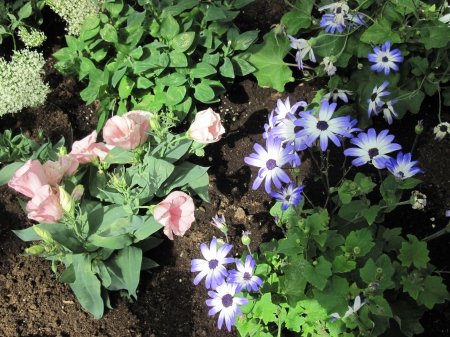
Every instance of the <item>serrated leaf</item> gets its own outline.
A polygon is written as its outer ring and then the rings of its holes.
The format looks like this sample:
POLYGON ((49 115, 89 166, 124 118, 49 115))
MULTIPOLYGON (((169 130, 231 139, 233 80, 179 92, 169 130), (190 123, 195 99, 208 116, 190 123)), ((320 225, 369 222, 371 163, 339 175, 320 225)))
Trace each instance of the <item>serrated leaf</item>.
POLYGON ((349 285, 347 280, 338 276, 334 275, 328 282, 326 286, 322 291, 318 289, 313 289, 314 296, 320 305, 326 309, 328 314, 331 314, 337 312, 342 318, 348 309, 348 303, 346 297, 349 291, 349 285))
POLYGON ((336 256, 334 260, 332 265, 332 269, 333 273, 344 273, 353 270, 356 266, 356 262, 354 261, 348 260, 345 256, 341 255, 337 256, 336 256))
POLYGON ((386 42, 386 40, 390 40, 392 44, 397 43, 401 43, 402 41, 400 35, 391 29, 392 22, 387 19, 383 17, 379 19, 375 19, 375 21, 362 35, 360 39, 362 43, 363 42, 369 44, 382 44, 386 42))
POLYGON ((419 305, 424 305, 431 310, 434 306, 434 305, 440 303, 444 303, 446 298, 447 299, 450 297, 445 285, 442 282, 442 277, 427 275, 423 283, 424 287, 424 291, 419 293, 417 300, 419 305))
POLYGON ((300 29, 310 28, 311 22, 311 14, 314 2, 309 0, 296 0, 294 7, 281 18, 281 22, 286 28, 286 33, 290 35, 297 35, 300 29))
POLYGON ((424 291, 423 283, 415 280, 412 280, 411 277, 407 276, 402 276, 401 278, 401 282, 400 282, 403 286, 403 290, 404 292, 408 292, 409 294, 412 298, 417 300, 419 293, 424 291))
POLYGON ((264 37, 263 43, 251 46, 248 50, 251 54, 249 61, 256 69, 254 73, 258 81, 258 84, 263 87, 271 87, 281 92, 284 91, 285 84, 289 82, 292 72, 287 64, 283 60, 291 49, 289 39, 287 38, 280 38, 276 40, 273 33, 269 31, 264 37))
POLYGON ((305 323, 306 319, 303 315, 305 313, 305 309, 299 304, 302 302, 297 302, 297 304, 295 308, 290 308, 287 315, 285 322, 287 328, 292 331, 299 332, 300 332, 303 324, 305 323))
POLYGON ((431 25, 426 27, 420 27, 420 37, 419 41, 422 42, 427 50, 434 48, 442 48, 446 46, 450 41, 450 35, 448 32, 448 26, 442 24, 439 20, 435 20, 435 25, 431 25))
POLYGON ((359 254, 356 256, 363 256, 370 251, 375 244, 373 240, 371 232, 366 228, 357 231, 353 231, 347 236, 345 244, 346 249, 348 252, 355 253, 355 248, 358 247, 359 249, 359 254))
POLYGON ((378 205, 374 205, 367 208, 361 210, 361 214, 367 221, 369 225, 373 225, 372 224, 375 220, 379 211, 380 211, 380 206, 378 205))
POLYGON ((265 324, 272 322, 277 322, 278 320, 277 316, 278 310, 278 306, 272 303, 271 293, 266 293, 261 296, 259 300, 255 302, 255 305, 253 309, 253 317, 262 319, 265 324))
POLYGON ((318 265, 313 266, 308 263, 305 267, 304 275, 309 283, 310 283, 318 289, 323 290, 327 282, 328 277, 332 275, 331 266, 333 265, 322 256, 320 256, 316 261, 318 265))
POLYGON ((398 257, 399 260, 402 261, 402 266, 410 267, 413 264, 417 268, 426 268, 427 263, 430 259, 428 255, 429 253, 426 242, 421 242, 413 235, 407 235, 409 242, 403 242, 398 257))

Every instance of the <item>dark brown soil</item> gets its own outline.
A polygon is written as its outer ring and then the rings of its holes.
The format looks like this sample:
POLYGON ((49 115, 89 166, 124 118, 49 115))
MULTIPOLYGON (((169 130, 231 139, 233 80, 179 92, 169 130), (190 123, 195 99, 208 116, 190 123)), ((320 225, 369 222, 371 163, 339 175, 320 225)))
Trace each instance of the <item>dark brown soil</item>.
MULTIPOLYGON (((260 243, 282 235, 267 212, 274 201, 261 189, 253 192, 251 185, 257 170, 246 165, 242 159, 253 152, 253 143, 262 141, 261 133, 268 114, 276 105, 276 99, 290 97, 292 102, 303 100, 310 102, 317 90, 323 87, 322 82, 294 83, 283 94, 271 89, 260 88, 252 76, 237 81, 215 110, 220 111, 227 132, 222 141, 208 146, 204 157, 197 160, 200 164, 210 166, 210 203, 201 203, 196 212, 196 221, 184 237, 175 237, 174 241, 167 240, 147 254, 160 265, 151 274, 142 272, 137 301, 133 304, 118 294, 111 300, 115 309, 108 311, 102 319, 96 320, 79 305, 69 286, 56 280, 50 269, 50 262, 33 257, 20 257, 26 246, 11 230, 27 228, 32 225, 21 209, 17 200, 20 196, 6 186, 0 187, 0 325, 0 336, 193 336, 238 336, 235 329, 231 334, 217 329, 217 317, 209 317, 206 304, 207 291, 203 286, 194 287, 190 270, 190 259, 200 257, 199 244, 221 234, 210 223, 212 216, 223 213, 227 219, 230 240, 234 247, 232 253, 240 256, 245 247, 239 241, 243 229, 251 231, 251 250, 256 251, 260 243)), ((418 119, 424 119, 425 131, 420 137, 413 155, 419 160, 420 166, 425 172, 420 178, 424 181, 418 188, 428 196, 429 205, 424 213, 415 211, 406 206, 389 214, 385 225, 393 227, 401 226, 404 234, 412 233, 422 238, 445 227, 448 221, 444 216, 445 210, 450 208, 450 180, 447 176, 450 163, 450 136, 439 142, 433 140, 432 127, 437 124, 436 101, 431 100, 423 106, 420 115, 408 115, 389 128, 408 153, 414 140, 414 127, 418 119)), ((44 51, 47 58, 45 81, 50 84, 52 91, 44 108, 27 109, 15 115, 7 115, 0 119, 0 132, 10 128, 16 133, 21 130, 36 140, 38 127, 43 127, 44 135, 56 143, 62 135, 68 144, 85 136, 96 128, 96 105, 85 106, 79 95, 84 85, 61 75, 53 67, 55 60, 50 55, 64 45, 63 35, 50 38, 44 51)), ((266 32, 270 25, 277 22, 288 9, 282 0, 257 0, 244 9, 239 21, 243 31, 257 28, 266 32)), ((424 336, 447 336, 450 309, 447 302, 426 313, 422 321, 425 331, 424 336)), ((448 285, 450 247, 448 237, 440 237, 429 245, 432 263, 437 266, 448 285)), ((308 178, 314 170, 306 157, 303 168, 307 193, 314 193, 312 179, 308 178)), ((62 23, 55 21, 47 29, 52 31, 62 23)), ((384 121, 376 121, 378 130, 385 127, 384 121)))

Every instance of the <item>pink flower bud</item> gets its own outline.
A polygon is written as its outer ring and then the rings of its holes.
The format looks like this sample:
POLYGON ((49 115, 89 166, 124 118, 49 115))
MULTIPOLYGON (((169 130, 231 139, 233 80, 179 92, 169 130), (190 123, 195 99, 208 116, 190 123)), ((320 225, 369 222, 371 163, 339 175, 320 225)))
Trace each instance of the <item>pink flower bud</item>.
POLYGON ((225 130, 221 123, 219 114, 215 112, 210 108, 199 112, 195 115, 195 120, 191 125, 188 131, 188 136, 193 140, 199 143, 205 144, 210 143, 216 142, 220 140, 223 133, 225 133, 225 130))

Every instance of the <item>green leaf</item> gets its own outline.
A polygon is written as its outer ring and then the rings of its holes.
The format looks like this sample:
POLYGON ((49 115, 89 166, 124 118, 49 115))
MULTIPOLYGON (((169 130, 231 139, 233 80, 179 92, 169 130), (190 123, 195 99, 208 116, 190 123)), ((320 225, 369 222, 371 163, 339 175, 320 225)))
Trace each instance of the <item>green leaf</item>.
POLYGON ((137 298, 136 290, 139 283, 141 266, 142 262, 142 253, 141 249, 132 246, 128 246, 123 249, 119 250, 117 257, 116 263, 120 268, 122 272, 123 278, 125 282, 126 288, 130 296, 133 296, 136 300, 137 298))
POLYGON ((284 276, 280 277, 280 282, 283 293, 285 294, 288 300, 288 303, 293 303, 297 301, 305 296, 304 294, 307 283, 306 277, 304 276, 304 272, 306 267, 309 263, 300 255, 296 256, 292 256, 290 260, 290 264, 282 267, 283 273, 284 271, 284 276))
POLYGON ((61 275, 59 279, 60 282, 68 283, 72 283, 74 282, 76 278, 75 269, 73 264, 70 264, 61 275))
POLYGON ((378 205, 374 205, 367 208, 361 210, 361 214, 367 221, 369 225, 373 225, 372 224, 375 220, 379 211, 380 211, 380 206, 378 205))
POLYGON ((277 314, 278 312, 278 306, 272 303, 271 293, 266 293, 260 297, 255 303, 253 310, 253 317, 262 319, 265 324, 272 322, 278 322, 277 314))
POLYGON ((320 305, 326 309, 328 314, 331 314, 337 312, 342 318, 348 309, 348 303, 346 297, 349 291, 349 285, 347 280, 338 276, 334 275, 328 282, 327 286, 322 290, 317 289, 313 289, 314 296, 320 305))
POLYGON ((175 20, 171 14, 168 14, 166 18, 162 22, 160 31, 161 35, 166 41, 170 41, 179 33, 180 29, 178 22, 175 20))
POLYGON ((288 255, 294 256, 303 252, 303 248, 300 244, 300 237, 299 230, 298 228, 294 228, 297 233, 297 235, 296 236, 295 232, 291 230, 288 237, 287 238, 283 238, 278 241, 278 253, 280 253, 290 256, 288 255))
POLYGON ((151 235, 160 229, 164 227, 156 221, 153 216, 149 216, 145 219, 144 223, 138 230, 134 232, 134 242, 138 242, 146 239, 151 235))
POLYGON ((283 60, 291 49, 289 39, 285 38, 276 40, 273 33, 269 31, 264 37, 263 43, 251 46, 248 50, 251 55, 249 61, 257 69, 254 73, 258 81, 258 84, 263 87, 271 87, 281 92, 284 91, 285 84, 289 82, 292 75, 292 72, 287 64, 283 60))
POLYGON ((222 76, 230 78, 234 78, 235 77, 234 70, 231 60, 227 57, 224 58, 224 62, 223 64, 219 69, 222 76))
POLYGON ((353 270, 356 266, 356 262, 354 261, 348 260, 345 256, 341 255, 337 256, 336 256, 334 260, 332 265, 332 269, 333 273, 344 273, 353 270))
POLYGON ((327 282, 328 277, 332 275, 331 266, 333 265, 322 256, 321 256, 315 261, 319 263, 315 267, 310 264, 306 264, 305 269, 304 276, 306 277, 307 281, 320 290, 323 290, 327 282))
POLYGON ((152 86, 154 85, 154 83, 146 78, 141 76, 140 75, 137 79, 136 83, 136 87, 139 89, 147 89, 152 86))
POLYGON ((219 20, 227 18, 226 17, 226 15, 223 10, 217 7, 213 4, 211 4, 208 8, 204 17, 203 20, 208 21, 215 21, 219 20))
POLYGON ((449 299, 449 294, 447 290, 446 291, 446 286, 442 282, 442 277, 427 275, 424 281, 424 291, 419 294, 417 301, 419 305, 425 305, 429 309, 433 309, 434 305, 440 303, 444 303, 445 299, 449 299))
POLYGON ((177 187, 181 187, 187 184, 192 181, 194 181, 201 177, 207 171, 209 167, 203 167, 186 161, 177 166, 176 166, 174 170, 168 179, 164 183, 160 189, 155 194, 160 197, 166 196, 171 190, 177 187))
POLYGON ((216 69, 208 63, 206 62, 201 62, 199 63, 198 63, 191 69, 189 74, 191 78, 204 78, 207 76, 217 73, 216 69))
POLYGON ((14 162, 3 167, 0 171, 0 186, 5 184, 9 182, 12 178, 17 170, 24 165, 24 162, 14 162))
POLYGON ((376 184, 372 182, 372 178, 370 177, 368 177, 363 174, 359 172, 355 175, 354 182, 360 187, 360 191, 363 193, 370 193, 376 185, 376 184))
POLYGON ((127 18, 127 28, 131 28, 135 26, 140 26, 143 22, 146 16, 146 10, 142 11, 144 12, 139 12, 135 11, 130 14, 127 18))
POLYGON ((187 90, 185 86, 170 86, 167 91, 166 101, 166 105, 168 106, 175 105, 181 102, 184 98, 186 94, 187 90))
POLYGON ((368 286, 374 282, 378 282, 379 284, 377 289, 382 290, 390 288, 393 286, 392 277, 394 275, 395 271, 390 259, 387 255, 383 254, 378 259, 375 264, 372 258, 368 259, 364 267, 360 269, 360 274, 361 278, 368 286))
POLYGON ((161 84, 165 86, 171 86, 176 87, 184 84, 187 80, 185 76, 179 73, 175 72, 176 73, 173 73, 163 77, 161 80, 161 84))
POLYGON ((94 37, 100 30, 100 20, 96 15, 92 15, 85 19, 82 26, 80 34, 80 39, 84 41, 86 41, 94 37))
POLYGON ((111 82, 112 86, 115 87, 116 87, 116 85, 120 80, 122 78, 126 71, 127 67, 124 67, 114 72, 111 82))
POLYGON ((169 60, 170 58, 169 67, 187 67, 188 65, 188 63, 186 55, 181 52, 175 51, 171 51, 169 54, 169 60))
POLYGON ((179 52, 183 52, 189 49, 192 45, 195 40, 195 32, 185 32, 180 34, 179 34, 174 37, 171 42, 171 47, 172 45, 173 49, 179 52))
POLYGON ((243 51, 249 48, 253 42, 257 39, 259 33, 260 32, 255 30, 253 31, 248 31, 241 34, 235 39, 231 41, 231 45, 234 50, 241 50, 243 51))
POLYGON ((411 65, 411 71, 414 75, 419 76, 421 76, 427 74, 428 70, 429 64, 428 60, 426 58, 422 58, 418 56, 408 59, 408 63, 412 64, 411 65))
POLYGON ((101 289, 101 283, 92 271, 91 258, 89 254, 76 254, 72 256, 76 278, 74 282, 70 283, 71 288, 75 294, 78 300, 83 307, 94 316, 95 319, 99 319, 103 316, 104 308, 104 303, 100 293, 101 289))
POLYGON ((111 24, 107 23, 109 24, 105 24, 103 28, 100 31, 100 35, 105 41, 113 43, 117 43, 118 41, 118 37, 117 32, 114 27, 111 24))
POLYGON ((189 182, 189 186, 199 195, 201 199, 207 202, 210 202, 208 190, 209 190, 209 176, 207 172, 197 179, 193 181, 189 182))
POLYGON ((401 278, 401 282, 400 282, 403 286, 403 290, 404 292, 408 292, 411 297, 416 300, 418 299, 419 293, 424 291, 423 282, 422 284, 422 279, 418 280, 414 280, 409 276, 402 276, 401 278))
POLYGON ((132 240, 129 234, 123 234, 118 236, 114 236, 104 237, 97 234, 93 234, 88 238, 88 242, 98 247, 103 247, 113 249, 121 249, 132 244, 132 240))
POLYGON ((299 332, 301 331, 302 327, 306 320, 307 319, 303 316, 306 310, 299 304, 302 302, 297 302, 297 304, 294 308, 290 308, 287 315, 285 322, 286 326, 286 328, 292 331, 299 332))
POLYGON ((214 99, 215 98, 215 94, 213 89, 208 85, 202 82, 198 84, 197 84, 194 89, 194 97, 199 101, 205 103, 210 101, 214 99))
POLYGON ((256 68, 252 66, 249 62, 244 59, 240 57, 233 57, 231 60, 233 66, 234 72, 237 76, 245 76, 255 71, 257 69, 256 68))
POLYGON ((418 179, 412 178, 407 178, 407 179, 400 181, 398 187, 400 189, 412 189, 422 182, 423 181, 418 179))
POLYGON ((435 25, 431 25, 426 27, 420 27, 420 37, 419 41, 422 42, 427 50, 434 48, 443 48, 449 43, 450 39, 450 35, 448 31, 448 26, 441 23, 437 20, 435 20, 435 25))
POLYGON ((421 242, 413 235, 407 235, 409 242, 403 242, 398 257, 402 262, 402 266, 410 267, 413 264, 417 268, 426 268, 427 263, 430 259, 428 255, 429 253, 426 242, 421 242))
POLYGON ((375 244, 373 241, 372 234, 366 227, 362 229, 357 231, 353 231, 347 236, 345 244, 346 250, 348 252, 355 253, 355 255, 359 256, 363 256, 370 251, 375 244), (355 248, 359 248, 359 254, 356 254, 355 248))
POLYGON ((118 89, 120 98, 125 99, 129 97, 133 88, 135 84, 135 82, 127 76, 123 76, 121 80, 118 89))
POLYGON ((20 20, 27 18, 31 16, 33 12, 33 10, 31 2, 29 2, 24 5, 24 6, 20 8, 19 12, 17 14, 20 20))
POLYGON ((290 35, 297 35, 301 28, 302 29, 309 28, 311 24, 311 14, 314 2, 309 0, 297 0, 293 8, 281 18, 281 22, 286 28, 286 33, 290 35))
POLYGON ((106 156, 103 161, 107 163, 114 164, 128 164, 133 162, 134 160, 134 155, 132 151, 130 151, 126 150, 119 146, 115 146, 112 150, 110 150, 106 156))
POLYGON ((391 29, 392 22, 387 19, 388 18, 383 17, 379 19, 375 19, 375 21, 362 35, 360 39, 362 43, 363 42, 369 44, 381 44, 386 42, 386 40, 390 40, 392 44, 397 43, 401 43, 402 41, 400 35, 391 29))

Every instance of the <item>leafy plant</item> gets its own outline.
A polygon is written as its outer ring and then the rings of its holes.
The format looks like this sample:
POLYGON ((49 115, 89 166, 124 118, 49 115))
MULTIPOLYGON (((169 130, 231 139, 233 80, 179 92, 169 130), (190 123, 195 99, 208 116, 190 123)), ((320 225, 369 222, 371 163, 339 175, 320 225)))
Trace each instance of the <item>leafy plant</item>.
MULTIPOLYGON (((390 95, 383 103, 390 102, 396 118, 400 119, 409 111, 414 114, 418 113, 425 95, 438 95, 439 101, 446 105, 450 105, 450 92, 445 85, 450 79, 448 53, 450 38, 448 31, 448 21, 442 15, 449 11, 443 1, 439 6, 431 1, 342 1, 338 2, 326 1, 297 0, 292 4, 292 10, 284 15, 275 29, 264 36, 264 41, 249 48, 250 61, 256 68, 255 74, 261 86, 269 86, 283 92, 285 84, 293 80, 291 67, 300 67, 306 81, 316 77, 330 76, 328 87, 331 92, 338 89, 352 92, 351 98, 353 103, 345 107, 345 114, 350 113, 358 119, 359 126, 363 128, 371 125, 370 114, 367 109, 372 93, 372 89, 387 81, 390 95), (402 63, 399 70, 395 65, 391 69, 378 66, 384 63, 388 65, 392 60, 394 48, 402 63), (320 21, 312 18, 313 11, 319 10, 323 15, 320 21), (378 59, 368 56, 378 49, 378 59), (391 49, 385 47, 386 41, 390 42, 391 49), (296 62, 293 62, 293 53, 296 53, 296 62), (387 56, 386 61, 381 60, 382 56, 387 56), (301 33, 302 39, 296 39, 301 33)), ((439 106, 439 123, 441 123, 440 110, 439 106)), ((372 111, 377 115, 380 109, 372 111)), ((385 118, 392 124, 392 118, 385 118)))
POLYGON ((81 80, 88 79, 88 86, 81 92, 81 96, 88 104, 98 99, 100 103, 98 131, 104 126, 107 116, 111 113, 120 115, 129 110, 137 109, 154 112, 166 109, 172 111, 180 123, 190 113, 195 113, 197 103, 209 104, 218 101, 218 97, 232 84, 235 77, 251 73, 254 69, 242 54, 257 38, 258 31, 251 31, 240 34, 232 20, 240 13, 234 9, 239 9, 251 1, 247 0, 202 2, 198 0, 152 1, 138 0, 140 7, 136 9, 120 0, 104 3, 105 13, 88 18, 84 23, 79 37, 66 36, 67 47, 60 50, 54 55, 59 61, 55 66, 61 73, 76 76, 81 80))

